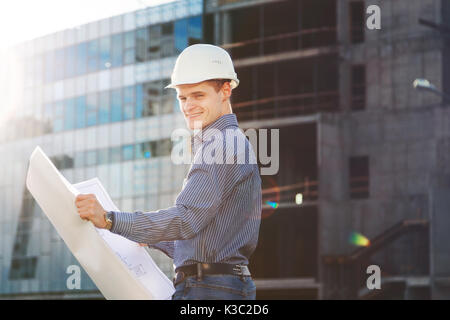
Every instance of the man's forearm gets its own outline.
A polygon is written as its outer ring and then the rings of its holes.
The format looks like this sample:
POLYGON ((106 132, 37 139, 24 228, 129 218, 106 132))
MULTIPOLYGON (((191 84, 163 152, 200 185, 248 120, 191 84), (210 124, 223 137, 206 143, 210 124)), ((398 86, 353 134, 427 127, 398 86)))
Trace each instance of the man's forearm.
POLYGON ((133 241, 140 243, 145 243, 150 245, 154 245, 160 242, 166 241, 181 240, 188 239, 194 236, 197 231, 192 224, 192 213, 187 213, 185 208, 178 206, 174 206, 169 208, 160 210, 153 212, 142 212, 138 211, 134 212, 113 212, 114 222, 110 231, 133 241))

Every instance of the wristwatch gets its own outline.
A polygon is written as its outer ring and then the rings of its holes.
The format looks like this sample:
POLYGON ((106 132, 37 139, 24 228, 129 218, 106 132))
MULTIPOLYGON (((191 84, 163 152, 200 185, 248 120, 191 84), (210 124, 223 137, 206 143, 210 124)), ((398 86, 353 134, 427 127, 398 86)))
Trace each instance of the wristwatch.
POLYGON ((111 230, 113 223, 113 218, 114 216, 112 212, 106 212, 106 210, 104 216, 106 223, 105 229, 110 230, 111 230))

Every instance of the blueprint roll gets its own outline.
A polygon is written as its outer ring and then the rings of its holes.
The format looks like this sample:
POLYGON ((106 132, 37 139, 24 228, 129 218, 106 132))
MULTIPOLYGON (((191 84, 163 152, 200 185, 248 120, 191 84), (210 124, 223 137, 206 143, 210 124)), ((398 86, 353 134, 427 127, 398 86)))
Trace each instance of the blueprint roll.
POLYGON ((82 220, 77 212, 74 201, 78 193, 94 193, 105 210, 117 210, 99 180, 95 178, 72 186, 57 169, 38 145, 32 153, 30 158, 26 181, 26 186, 69 249, 106 299, 170 299, 175 290, 172 283, 156 265, 147 251, 136 243, 102 229, 98 229, 89 221, 82 220))

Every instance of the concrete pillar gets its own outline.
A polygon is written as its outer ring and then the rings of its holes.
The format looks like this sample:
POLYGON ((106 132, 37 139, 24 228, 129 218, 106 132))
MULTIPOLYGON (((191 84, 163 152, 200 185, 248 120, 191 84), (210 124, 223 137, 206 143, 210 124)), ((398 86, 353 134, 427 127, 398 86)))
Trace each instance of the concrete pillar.
POLYGON ((337 29, 337 41, 339 45, 339 64, 338 68, 339 76, 339 91, 340 101, 339 101, 341 109, 349 111, 351 102, 350 103, 351 91, 350 85, 351 79, 351 53, 350 49, 349 14, 349 0, 336 1, 337 29))

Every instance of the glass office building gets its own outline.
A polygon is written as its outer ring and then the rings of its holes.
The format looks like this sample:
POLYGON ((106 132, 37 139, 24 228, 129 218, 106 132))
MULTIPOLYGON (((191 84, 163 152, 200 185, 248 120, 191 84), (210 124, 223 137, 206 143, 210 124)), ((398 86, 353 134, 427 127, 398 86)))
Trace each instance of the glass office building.
MULTIPOLYGON (((69 181, 75 183, 98 176, 118 208, 124 211, 148 211, 171 206, 181 188, 188 166, 173 164, 170 159, 172 146, 171 133, 178 128, 185 128, 184 119, 179 109, 174 90, 164 89, 168 82, 177 56, 185 47, 202 41, 202 0, 183 0, 155 7, 151 7, 69 29, 27 42, 13 48, 10 60, 3 60, 1 69, 7 73, 2 90, 14 93, 14 101, 2 101, 0 112, 6 119, 0 129, 0 297, 46 296, 59 297, 102 298, 99 292, 84 270, 81 276, 81 289, 69 290, 65 282, 69 276, 66 269, 71 265, 79 265, 27 189, 25 183, 29 157, 36 146, 40 146, 69 181)), ((156 250, 148 250, 169 279, 173 275, 172 260, 156 250)))

